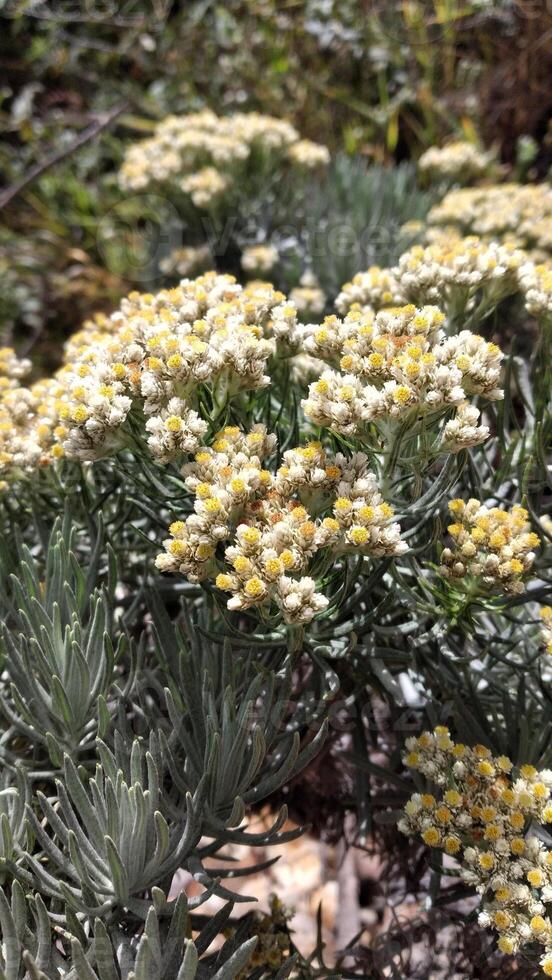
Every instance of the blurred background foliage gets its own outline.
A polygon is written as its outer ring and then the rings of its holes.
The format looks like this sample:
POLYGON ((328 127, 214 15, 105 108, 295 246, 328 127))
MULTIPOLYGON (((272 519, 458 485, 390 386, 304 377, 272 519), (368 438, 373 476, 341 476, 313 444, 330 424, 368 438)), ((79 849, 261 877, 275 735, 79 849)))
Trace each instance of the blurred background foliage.
MULTIPOLYGON (((306 266, 315 270, 327 295, 334 296, 341 282, 370 261, 390 262, 406 243, 399 232, 404 222, 423 217, 432 199, 417 189, 412 162, 429 146, 456 134, 496 147, 504 167, 523 174, 545 176, 552 161, 552 140, 548 127, 552 97, 548 82, 552 66, 552 14, 546 0, 255 0, 186 0, 0 0, 2 81, 0 88, 0 166, 5 189, 1 194, 0 268, 4 284, 0 301, 0 339, 32 353, 39 370, 56 362, 58 341, 94 311, 111 308, 136 282, 132 246, 113 251, 113 239, 122 228, 128 234, 145 223, 142 196, 124 201, 115 176, 126 144, 149 134, 157 120, 170 112, 183 113, 207 106, 218 112, 257 110, 291 120, 304 136, 327 144, 337 157, 325 181, 303 205, 320 230, 327 233, 327 216, 353 215, 358 230, 369 230, 368 243, 335 261, 323 256, 314 261, 304 234, 292 243, 299 260, 284 263, 281 286, 291 289, 306 266)), ((288 212, 297 223, 297 200, 289 193, 288 212)))

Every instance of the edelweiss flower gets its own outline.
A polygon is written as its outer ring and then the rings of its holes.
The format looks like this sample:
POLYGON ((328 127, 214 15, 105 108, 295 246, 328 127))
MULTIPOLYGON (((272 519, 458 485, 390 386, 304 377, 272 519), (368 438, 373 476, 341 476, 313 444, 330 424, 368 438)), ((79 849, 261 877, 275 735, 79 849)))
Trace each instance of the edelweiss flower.
POLYGON ((98 315, 70 338, 64 351, 64 363, 52 379, 45 379, 28 389, 16 387, 28 364, 17 360, 11 351, 0 352, 0 462, 4 474, 27 472, 62 455, 85 461, 94 461, 139 443, 163 463, 194 453, 206 431, 206 422, 201 416, 202 392, 207 391, 214 404, 225 405, 236 393, 269 385, 268 362, 278 349, 287 357, 299 347, 303 328, 298 322, 296 308, 268 283, 253 283, 243 289, 233 277, 208 273, 193 280, 183 279, 177 287, 152 294, 131 293, 111 316, 98 315))
POLYGON ((520 267, 519 276, 521 288, 525 295, 525 305, 528 312, 537 317, 552 318, 552 265, 539 264, 535 265, 530 261, 520 267))
POLYGON ((182 277, 186 277, 198 272, 213 264, 211 251, 208 245, 201 245, 197 246, 186 246, 179 248, 173 249, 170 254, 160 261, 159 266, 161 271, 166 275, 177 274, 182 277))
POLYGON ((293 302, 299 314, 305 319, 309 316, 316 316, 322 313, 326 304, 326 297, 324 292, 320 287, 317 277, 310 271, 306 271, 301 277, 299 284, 290 291, 290 301, 293 302))
POLYGON ((464 184, 472 180, 481 177, 487 173, 493 158, 491 154, 484 153, 471 143, 460 141, 456 141, 441 147, 433 146, 423 153, 418 162, 419 172, 432 179, 444 178, 457 180, 464 184))
POLYGON ((278 250, 274 246, 263 244, 258 244, 244 248, 241 259, 242 268, 246 271, 260 272, 265 273, 273 269, 279 258, 278 250))
MULTIPOLYGON (((333 365, 309 386, 308 398, 301 403, 306 416, 320 426, 326 426, 345 435, 357 434, 365 423, 385 418, 400 419, 411 413, 431 412, 465 404, 466 395, 481 394, 490 399, 502 398, 502 391, 498 386, 502 355, 498 347, 467 331, 461 331, 456 337, 446 338, 441 328, 446 317, 437 307, 427 306, 420 309, 408 306, 386 309, 379 312, 353 310, 342 320, 334 316, 326 317, 322 325, 309 325, 305 328, 304 347, 306 353, 333 365)), ((465 407, 458 425, 458 432, 467 419, 465 407)), ((477 431, 477 442, 487 434, 482 428, 477 431)))
POLYGON ((505 242, 509 241, 519 248, 534 248, 549 254, 552 250, 551 226, 552 210, 552 188, 549 183, 529 184, 504 183, 475 188, 452 190, 429 213, 428 219, 431 224, 455 226, 465 234, 472 233, 505 242))
POLYGON ((448 728, 440 725, 431 732, 407 739, 404 764, 431 780, 438 792, 415 793, 406 805, 398 828, 407 835, 419 834, 427 845, 444 851, 459 861, 459 874, 481 897, 480 925, 498 932, 498 948, 511 955, 527 943, 540 943, 544 950, 541 966, 552 962, 552 921, 547 914, 546 905, 552 896, 552 854, 537 837, 526 833, 533 823, 545 825, 552 823, 552 772, 524 764, 516 770, 507 756, 494 756, 485 745, 466 746, 452 741, 448 728))
POLYGON ((417 303, 435 303, 444 308, 471 310, 476 294, 483 292, 483 300, 487 305, 496 304, 505 297, 517 291, 519 269, 526 260, 525 254, 510 244, 488 243, 475 236, 451 241, 445 241, 425 246, 415 245, 400 257, 397 267, 393 271, 400 291, 407 299, 417 303))
POLYGON ((476 499, 469 499, 466 504, 461 498, 449 502, 449 510, 455 520, 447 529, 454 546, 444 548, 441 554, 440 573, 449 580, 461 580, 470 575, 479 579, 483 588, 494 589, 512 594, 518 594, 524 591, 523 578, 531 568, 535 558, 534 549, 539 547, 541 542, 537 534, 531 531, 526 510, 517 505, 509 512, 497 507, 488 508, 476 499))
POLYGON ((229 610, 278 607, 287 623, 305 624, 328 606, 329 599, 316 589, 315 569, 326 570, 339 558, 355 552, 372 558, 401 555, 408 548, 400 538, 400 526, 392 521, 393 509, 381 499, 374 475, 368 470, 368 458, 362 454, 329 456, 319 442, 284 452, 284 464, 274 473, 263 468, 262 463, 275 449, 275 438, 259 425, 246 435, 236 427, 227 427, 182 470, 186 484, 195 495, 194 513, 184 520, 173 523, 162 553, 155 560, 159 571, 178 571, 194 582, 212 579, 218 589, 231 594, 227 602, 229 610), (224 559, 217 558, 217 547, 222 540, 226 543, 224 559))
POLYGON ((446 423, 443 431, 442 442, 443 448, 450 452, 458 452, 484 442, 489 436, 489 428, 485 425, 477 425, 480 418, 480 411, 474 406, 465 403, 459 406, 455 417, 446 423))
POLYGON ((376 310, 386 307, 396 307, 404 303, 404 299, 400 292, 398 283, 391 270, 383 269, 378 266, 372 266, 365 272, 356 274, 350 282, 344 284, 335 302, 336 309, 343 316, 351 310, 376 310))
POLYGON ((190 196, 195 206, 199 208, 208 207, 228 191, 240 187, 240 179, 247 176, 247 168, 257 153, 269 158, 274 169, 278 164, 306 171, 328 165, 329 153, 327 148, 307 140, 301 140, 295 128, 285 121, 257 113, 237 113, 221 118, 208 110, 181 116, 168 116, 158 124, 152 137, 137 143, 128 149, 119 174, 119 181, 123 190, 140 190, 153 184, 172 183, 190 196))

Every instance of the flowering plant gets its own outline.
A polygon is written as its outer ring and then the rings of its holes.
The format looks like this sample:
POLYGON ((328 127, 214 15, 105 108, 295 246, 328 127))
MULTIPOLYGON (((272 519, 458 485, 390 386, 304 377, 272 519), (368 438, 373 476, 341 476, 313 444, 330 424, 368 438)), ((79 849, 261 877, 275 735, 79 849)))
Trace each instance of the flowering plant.
MULTIPOLYGON (((209 271, 155 292, 131 292, 112 313, 89 320, 68 339, 54 375, 25 382, 33 366, 9 348, 0 352, 1 586, 2 627, 0 841, 2 968, 7 977, 167 980, 332 976, 358 954, 347 948, 336 965, 326 963, 321 943, 309 959, 295 948, 286 911, 274 900, 266 917, 234 915, 234 879, 268 865, 233 867, 233 849, 283 846, 301 833, 300 820, 288 822, 288 802, 325 745, 347 782, 332 817, 341 827, 352 810, 358 841, 385 840, 378 820, 400 820, 399 829, 458 862, 433 873, 455 870, 481 899, 480 923, 497 929, 502 953, 525 952, 547 972, 551 961, 548 848, 540 837, 550 820, 550 719, 548 681, 550 558, 550 328, 547 267, 514 244, 439 228, 437 235, 407 249, 390 268, 372 266, 341 286, 332 315, 321 316, 329 285, 309 270, 288 297, 270 283, 209 271), (435 785, 412 793, 398 758, 403 715, 419 734, 407 736, 404 766, 435 785), (532 334, 531 349, 517 354, 511 332, 532 334), (442 721, 446 710, 464 742, 455 745, 442 721), (393 783, 395 796, 378 791, 380 781, 393 783)), ((146 146, 129 151, 122 181, 180 181, 192 198, 216 179, 206 169, 231 162, 235 181, 261 135, 269 149, 304 168, 316 154, 286 124, 241 118, 223 132, 218 118, 204 113, 185 124, 171 118, 146 146), (197 171, 199 147, 208 161, 197 171)), ((242 253, 243 272, 266 273, 280 258, 263 242, 242 253)), ((209 260, 206 250, 180 254, 186 272, 209 260)))

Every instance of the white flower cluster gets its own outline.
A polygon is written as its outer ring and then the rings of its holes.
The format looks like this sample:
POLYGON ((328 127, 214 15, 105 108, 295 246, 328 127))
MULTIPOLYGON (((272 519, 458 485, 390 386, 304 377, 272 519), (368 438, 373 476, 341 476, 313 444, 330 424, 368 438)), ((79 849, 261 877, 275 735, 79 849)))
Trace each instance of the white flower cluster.
POLYGON ((323 361, 307 354, 298 354, 290 359, 291 379, 297 386, 304 387, 315 379, 320 377, 326 366, 323 361))
POLYGON ((169 116, 158 124, 152 137, 135 144, 128 149, 119 174, 120 185, 125 190, 140 190, 152 184, 170 183, 180 187, 192 200, 197 208, 206 208, 231 189, 239 189, 242 176, 255 166, 255 159, 258 154, 268 156, 274 165, 287 163, 291 166, 307 171, 327 165, 330 157, 327 148, 307 140, 301 140, 296 130, 288 122, 257 113, 236 113, 223 118, 208 110, 181 116, 169 116))
MULTIPOLYGON (((19 386, 21 379, 31 370, 31 362, 26 359, 19 359, 11 347, 0 348, 0 477, 11 470, 24 471, 34 467, 40 459, 42 451, 39 438, 28 439, 26 425, 29 414, 34 411, 36 400, 29 389, 19 386)), ((47 438, 50 431, 46 424, 42 430, 42 439, 47 438)), ((0 478, 0 489, 4 490, 7 484, 0 478)))
POLYGON ((542 622, 540 634, 540 641, 542 646, 546 653, 552 655, 552 606, 545 606, 540 609, 540 615, 542 622))
POLYGON ((449 503, 449 511, 456 520, 446 528, 453 541, 453 546, 444 548, 441 554, 440 572, 446 579, 458 581, 470 577, 478 579, 484 589, 496 589, 511 594, 519 594, 524 591, 523 578, 532 567, 535 557, 534 549, 539 547, 541 543, 539 536, 530 530, 527 511, 516 504, 509 512, 497 507, 488 508, 474 497, 466 502, 458 498, 449 503))
POLYGON ((300 167, 309 170, 328 166, 330 159, 330 154, 327 147, 307 139, 301 139, 289 146, 288 155, 289 159, 300 167))
POLYGON ((532 824, 552 824, 552 772, 529 765, 520 766, 515 776, 512 761, 506 756, 495 757, 485 745, 468 746, 454 743, 446 726, 438 726, 431 732, 407 739, 404 763, 427 778, 438 789, 438 793, 415 793, 406 805, 398 828, 409 836, 419 835, 427 845, 444 851, 458 860, 460 877, 481 896, 480 925, 498 932, 498 947, 503 953, 513 954, 526 944, 540 944, 543 950, 540 962, 545 976, 552 976, 552 921, 549 910, 552 902, 552 854, 535 835, 528 833, 532 824))
POLYGON ((265 244, 247 246, 242 252, 241 261, 242 268, 248 272, 258 272, 265 273, 271 271, 277 263, 279 259, 278 249, 271 245, 265 244))
MULTIPOLYGON (((366 423, 387 417, 403 418, 411 412, 430 412, 464 404, 467 394, 480 394, 492 400, 502 398, 502 391, 499 387, 501 352, 497 346, 466 330, 451 338, 446 338, 443 333, 444 314, 431 305, 419 309, 411 305, 373 313, 353 310, 342 320, 335 316, 327 317, 321 326, 311 325, 305 329, 304 351, 331 365, 318 380, 309 386, 308 398, 302 402, 306 416, 318 425, 331 428, 345 435, 353 435, 366 423)), ((464 409, 462 419, 467 421, 464 409)))
POLYGON ((344 315, 351 310, 358 309, 362 310, 367 309, 378 310, 382 308, 402 305, 405 301, 392 270, 382 268, 378 266, 372 266, 367 271, 356 274, 351 281, 344 284, 335 301, 336 308, 340 314, 344 315))
MULTIPOLYGON (((178 287, 155 294, 131 294, 109 320, 103 342, 96 340, 92 346, 85 344, 67 381, 69 390, 68 421, 69 433, 64 447, 69 454, 87 460, 105 451, 107 431, 118 434, 122 423, 135 399, 147 417, 148 444, 154 456, 164 463, 178 452, 192 452, 207 426, 197 413, 197 389, 207 385, 216 402, 224 402, 239 390, 260 388, 268 384, 267 362, 275 352, 276 338, 284 340, 292 336, 296 325, 296 311, 268 284, 257 285, 251 290, 241 288, 232 277, 210 273, 193 280, 183 280, 178 287)), ((107 450, 114 451, 108 439, 107 450)))
POLYGON ((227 175, 221 174, 219 170, 212 166, 199 168, 196 172, 183 177, 179 182, 180 189, 191 198, 193 205, 199 209, 206 208, 221 196, 230 186, 230 180, 227 175))
MULTIPOLYGON (((27 419, 34 406, 34 400, 27 389, 11 389, 9 397, 6 392, 2 394, 0 405, 0 478, 0 489, 4 490, 8 485, 3 476, 12 473, 18 474, 22 471, 26 472, 36 466, 41 456, 41 448, 38 440, 29 438, 26 429, 27 419)), ((47 429, 47 436, 51 431, 47 429)))
POLYGON ((461 183, 466 183, 486 175, 493 160, 492 154, 486 153, 477 148, 474 144, 459 140, 448 144, 442 147, 433 146, 423 153, 418 162, 419 172, 431 179, 443 179, 454 180, 461 183))
POLYGON ((398 284, 398 288, 409 301, 420 303, 436 303, 446 308, 470 309, 476 293, 483 291, 487 304, 495 304, 505 297, 517 291, 519 287, 518 271, 526 260, 524 253, 510 244, 488 243, 475 236, 440 242, 425 246, 415 245, 401 256, 397 266, 393 271, 398 284))
POLYGON ((18 358, 12 347, 4 347, 0 349, 0 394, 5 390, 16 387, 21 379, 31 370, 31 360, 18 358))
POLYGON ((455 417, 447 422, 444 428, 442 438, 443 449, 454 453, 478 445, 487 440, 490 433, 487 425, 479 425, 480 411, 474 406, 466 402, 458 407, 455 417))
POLYGON ((536 317, 548 319, 552 319, 552 264, 535 264, 527 261, 521 268, 519 273, 520 285, 525 297, 525 306, 529 313, 536 317))
POLYGON ((312 271, 308 270, 301 277, 298 285, 291 290, 289 296, 290 300, 295 306, 299 315, 303 318, 318 316, 323 312, 326 304, 326 296, 324 292, 321 288, 317 278, 312 271))
POLYGON ((180 248, 173 249, 167 256, 160 261, 159 265, 161 272, 167 275, 176 274, 182 277, 188 277, 194 273, 196 274, 205 269, 213 263, 211 251, 207 244, 195 246, 184 246, 180 248))
POLYGON ((258 607, 268 612, 275 604, 288 624, 305 624, 328 606, 328 600, 317 588, 317 579, 322 579, 337 558, 354 552, 374 558, 402 554, 407 548, 400 538, 400 526, 392 521, 393 509, 383 501, 364 454, 328 458, 319 442, 285 452, 283 465, 274 473, 262 467, 263 461, 273 453, 276 439, 259 424, 246 435, 236 427, 226 427, 209 447, 202 448, 195 456, 195 462, 184 467, 185 483, 195 495, 194 512, 184 520, 174 522, 155 565, 163 572, 181 572, 193 583, 213 578, 217 588, 232 594, 227 604, 230 611, 258 607), (218 546, 225 545, 223 558, 218 546))
MULTIPOLYGON (((55 378, 36 382, 30 388, 20 387, 9 387, 0 393, 0 474, 12 477, 31 472, 38 466, 47 464, 64 453, 59 441, 65 437, 67 429, 59 423, 60 413, 64 404, 65 386, 55 378)), ((2 479, 1 489, 5 489, 8 483, 2 479)))
POLYGON ((144 440, 160 463, 195 450, 208 428, 199 411, 199 392, 208 391, 215 406, 220 408, 239 391, 263 387, 270 382, 266 366, 280 343, 288 352, 299 339, 296 309, 267 283, 242 288, 233 277, 209 273, 194 280, 183 280, 177 287, 154 294, 132 293, 110 317, 101 315, 68 340, 64 364, 53 379, 47 379, 29 389, 19 389, 10 397, 0 397, 0 418, 4 468, 32 468, 38 461, 65 454, 82 460, 94 460, 144 440))
POLYGON ((420 241, 422 241, 427 245, 435 244, 448 248, 461 241, 464 236, 457 227, 449 225, 429 225, 424 227, 423 233, 420 234, 420 241))
POLYGON ((498 241, 512 241, 520 248, 537 250, 548 254, 552 252, 552 187, 549 183, 531 184, 504 183, 476 188, 465 188, 452 190, 429 212, 428 219, 430 224, 453 226, 460 228, 464 234, 469 233, 493 238, 498 241))

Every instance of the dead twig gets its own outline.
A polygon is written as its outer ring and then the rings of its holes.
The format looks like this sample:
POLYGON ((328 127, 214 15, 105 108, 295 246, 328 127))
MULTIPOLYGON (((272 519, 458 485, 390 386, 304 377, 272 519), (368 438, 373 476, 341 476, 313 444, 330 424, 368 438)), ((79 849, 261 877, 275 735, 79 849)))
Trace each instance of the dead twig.
POLYGON ((33 166, 22 179, 8 188, 0 194, 0 210, 4 208, 27 187, 48 170, 70 156, 108 127, 124 112, 129 108, 128 102, 123 102, 98 118, 92 123, 68 146, 54 153, 43 161, 33 166))

